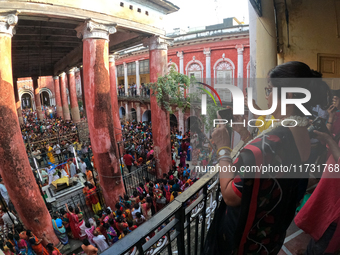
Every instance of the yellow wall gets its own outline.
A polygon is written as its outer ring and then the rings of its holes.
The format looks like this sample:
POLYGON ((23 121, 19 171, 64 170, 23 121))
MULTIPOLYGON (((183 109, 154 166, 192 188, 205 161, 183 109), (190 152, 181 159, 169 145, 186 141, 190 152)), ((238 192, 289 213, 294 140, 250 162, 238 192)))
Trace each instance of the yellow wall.
POLYGON ((150 83, 150 75, 148 74, 140 74, 141 84, 142 82, 142 77, 145 78, 145 83, 150 83))
POLYGON ((337 32, 338 28, 337 25, 337 21, 340 17, 336 15, 335 0, 300 0, 298 1, 287 1, 289 13, 289 34, 290 47, 288 48, 287 28, 284 10, 285 10, 284 4, 278 4, 279 26, 280 43, 283 44, 283 61, 286 62, 294 60, 305 62, 307 64, 313 69, 318 70, 318 54, 340 54, 340 39, 337 32))

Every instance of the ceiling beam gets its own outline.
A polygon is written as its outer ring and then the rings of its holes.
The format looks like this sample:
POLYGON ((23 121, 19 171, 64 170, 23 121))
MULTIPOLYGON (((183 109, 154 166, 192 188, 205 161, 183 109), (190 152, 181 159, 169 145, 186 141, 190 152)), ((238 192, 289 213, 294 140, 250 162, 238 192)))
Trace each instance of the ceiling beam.
POLYGON ((70 52, 64 57, 57 62, 54 66, 54 75, 57 75, 67 70, 68 69, 73 67, 81 63, 83 56, 83 50, 82 43, 81 45, 74 49, 70 52))

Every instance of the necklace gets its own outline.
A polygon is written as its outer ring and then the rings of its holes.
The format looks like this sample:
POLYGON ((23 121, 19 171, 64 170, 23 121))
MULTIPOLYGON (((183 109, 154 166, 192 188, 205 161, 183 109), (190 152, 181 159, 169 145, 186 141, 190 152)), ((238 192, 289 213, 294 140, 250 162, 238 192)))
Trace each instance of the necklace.
POLYGON ((234 161, 239 155, 242 149, 254 141, 254 140, 259 138, 265 136, 265 134, 270 132, 278 127, 283 126, 282 124, 284 121, 284 125, 287 127, 303 127, 307 126, 309 122, 308 121, 307 117, 297 116, 291 116, 286 118, 285 118, 277 122, 272 122, 272 126, 264 131, 248 142, 239 149, 236 150, 231 153, 231 157, 233 160, 234 161))

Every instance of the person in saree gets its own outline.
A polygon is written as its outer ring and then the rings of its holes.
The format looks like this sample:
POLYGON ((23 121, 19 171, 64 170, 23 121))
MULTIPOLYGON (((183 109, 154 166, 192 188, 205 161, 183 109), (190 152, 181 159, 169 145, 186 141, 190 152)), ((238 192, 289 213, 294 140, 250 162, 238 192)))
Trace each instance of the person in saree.
POLYGON ((55 159, 53 155, 54 150, 53 149, 48 143, 47 147, 47 151, 48 151, 47 155, 49 159, 49 161, 53 164, 55 164, 55 159))
POLYGON ((27 248, 27 255, 34 255, 34 252, 33 252, 31 244, 30 245, 29 239, 26 233, 26 231, 23 231, 19 233, 20 240, 21 239, 22 239, 26 242, 27 248))
POLYGON ((26 233, 27 236, 30 244, 31 244, 32 248, 36 255, 49 255, 49 254, 46 248, 41 244, 42 240, 43 239, 39 239, 29 230, 27 230, 26 233))
POLYGON ((16 244, 19 250, 20 254, 24 254, 22 255, 28 254, 28 247, 26 241, 24 239, 20 238, 19 234, 15 234, 14 237, 14 238, 16 242, 16 244))
POLYGON ((52 223, 54 230, 55 233, 62 244, 65 245, 67 244, 69 240, 67 234, 66 230, 61 219, 55 214, 52 217, 52 223))
POLYGON ((92 208, 94 213, 96 213, 101 210, 101 206, 99 202, 98 196, 96 191, 96 187, 95 187, 90 183, 89 182, 88 187, 87 196, 90 200, 92 204, 92 208))
MULTIPOLYGON (((219 164, 222 167, 228 167, 233 165, 237 169, 237 173, 225 171, 219 172, 221 192, 223 199, 215 213, 213 221, 209 229, 202 254, 208 255, 215 254, 278 254, 284 241, 287 229, 293 220, 297 206, 305 191, 299 194, 301 181, 296 174, 282 173, 267 173, 244 171, 249 167, 275 166, 294 166, 298 167, 309 158, 311 148, 309 135, 307 130, 308 120, 300 110, 293 104, 287 104, 285 109, 281 109, 281 88, 298 87, 307 89, 311 95, 310 100, 302 105, 309 110, 317 104, 327 107, 330 93, 328 86, 321 79, 321 74, 311 70, 308 65, 300 62, 288 62, 272 69, 269 73, 268 84, 265 90, 269 110, 272 106, 273 102, 277 101, 277 107, 273 114, 276 119, 281 121, 273 123, 273 127, 268 129, 249 142, 250 134, 246 127, 233 125, 233 130, 238 132, 243 140, 248 143, 236 154, 232 161, 230 154, 230 136, 225 126, 217 127, 211 135, 216 145, 219 164), (287 78, 314 78, 312 79, 285 79, 287 78), (285 118, 285 127, 280 125, 285 118), (282 115, 282 110, 286 110, 286 114, 282 115), (277 94, 273 88, 278 88, 277 94)), ((303 93, 287 93, 286 98, 292 99, 305 98, 303 93)), ((234 116, 234 121, 240 122, 241 116, 234 116)))
POLYGON ((69 220, 69 222, 72 233, 74 239, 80 239, 80 235, 79 220, 77 214, 75 214, 74 209, 71 205, 69 208, 67 204, 65 204, 66 209, 67 213, 67 217, 69 220))

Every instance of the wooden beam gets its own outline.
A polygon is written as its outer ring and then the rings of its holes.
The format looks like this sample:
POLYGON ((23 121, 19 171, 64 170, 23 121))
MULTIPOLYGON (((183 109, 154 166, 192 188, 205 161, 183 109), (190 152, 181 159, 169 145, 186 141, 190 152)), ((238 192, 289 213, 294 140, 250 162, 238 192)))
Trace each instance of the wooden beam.
POLYGON ((57 75, 81 63, 83 55, 83 49, 82 44, 70 52, 64 57, 60 60, 54 65, 54 75, 57 75))

